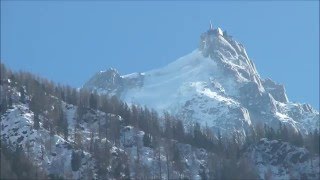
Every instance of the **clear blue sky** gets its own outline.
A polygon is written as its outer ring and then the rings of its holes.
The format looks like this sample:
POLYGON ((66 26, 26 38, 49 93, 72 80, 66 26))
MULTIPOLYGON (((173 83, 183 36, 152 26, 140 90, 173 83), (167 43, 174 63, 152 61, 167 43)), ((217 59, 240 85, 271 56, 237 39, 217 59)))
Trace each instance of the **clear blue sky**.
POLYGON ((61 2, 57 1, 43 2, 38 1, 16 2, 1 1, 1 61, 14 70, 26 70, 61 83, 79 87, 97 71, 112 67, 117 69, 123 74, 134 72, 141 72, 163 66, 188 53, 197 48, 200 34, 207 30, 209 20, 229 33, 246 47, 249 56, 255 63, 259 72, 263 78, 269 77, 276 81, 285 85, 290 100, 310 103, 319 110, 319 5, 318 1, 308 2, 287 1, 257 2, 252 1, 234 2, 183 2, 179 1, 171 2, 166 1, 154 2, 107 2, 95 1, 61 2))

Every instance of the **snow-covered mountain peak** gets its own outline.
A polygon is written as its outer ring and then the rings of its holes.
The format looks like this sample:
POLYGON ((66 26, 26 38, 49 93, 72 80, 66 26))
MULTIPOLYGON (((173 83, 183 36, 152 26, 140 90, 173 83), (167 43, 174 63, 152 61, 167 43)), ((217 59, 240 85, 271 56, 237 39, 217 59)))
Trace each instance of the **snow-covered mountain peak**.
POLYGON ((116 89, 118 88, 122 81, 120 76, 117 70, 113 68, 110 68, 104 71, 101 71, 95 74, 88 82, 84 84, 84 87, 89 88, 93 88, 99 91, 103 91, 111 89, 115 90, 116 89), (107 86, 107 89, 106 88, 107 86))
POLYGON ((119 73, 116 69, 111 67, 112 68, 109 68, 105 70, 100 71, 99 73, 102 74, 119 74, 119 73))
POLYGON ((297 131, 301 131, 305 133, 309 132, 318 127, 319 121, 319 113, 311 110, 312 108, 289 102, 283 85, 278 84, 269 79, 262 79, 259 74, 254 64, 249 58, 243 45, 235 40, 225 31, 220 28, 213 28, 211 24, 210 29, 201 34, 199 47, 190 53, 176 60, 164 67, 148 71, 144 73, 134 73, 122 76, 115 70, 111 70, 103 73, 99 73, 92 77, 83 87, 92 90, 96 90, 100 93, 119 96, 118 97, 128 103, 145 105, 156 110, 160 113, 164 111, 168 111, 191 123, 196 121, 203 125, 207 125, 222 132, 230 135, 230 132, 235 132, 244 137, 251 125, 259 123, 265 123, 276 128, 280 121, 297 131))
POLYGON ((215 60, 219 63, 221 67, 220 69, 225 69, 229 74, 233 74, 237 80, 244 81, 253 81, 257 83, 261 91, 265 91, 261 85, 261 82, 259 81, 260 77, 257 71, 253 62, 249 58, 243 45, 234 40, 230 35, 228 35, 226 31, 222 32, 221 28, 214 29, 210 28, 209 30, 201 34, 200 39, 199 49, 202 53, 204 57, 209 57, 215 60))

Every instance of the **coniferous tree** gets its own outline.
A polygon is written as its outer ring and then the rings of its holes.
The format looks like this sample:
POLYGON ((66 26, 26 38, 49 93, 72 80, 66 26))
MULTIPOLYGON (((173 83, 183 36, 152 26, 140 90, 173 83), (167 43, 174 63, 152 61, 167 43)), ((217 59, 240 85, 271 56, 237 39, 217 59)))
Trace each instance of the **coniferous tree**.
POLYGON ((8 72, 7 69, 4 64, 1 63, 0 70, 0 76, 1 86, 4 82, 5 81, 6 81, 8 76, 8 72))
POLYGON ((172 125, 171 118, 168 112, 165 112, 164 115, 164 120, 165 124, 164 127, 165 125, 164 130, 164 136, 169 139, 172 139, 173 137, 173 130, 172 125))
MULTIPOLYGON (((5 97, 1 99, 0 108, 0 113, 1 115, 6 112, 6 111, 8 108, 8 102, 6 97, 5 97)), ((2 90, 1 93, 2 94, 3 94, 2 90)))
POLYGON ((173 148, 173 154, 172 159, 174 167, 174 168, 179 174, 179 179, 183 178, 182 177, 183 169, 184 167, 183 166, 181 154, 177 144, 175 144, 173 148))
POLYGON ((176 121, 175 126, 175 131, 174 129, 175 135, 175 139, 181 142, 184 142, 184 138, 185 134, 184 127, 182 123, 182 121, 178 121, 180 120, 176 121))
POLYGON ((73 171, 78 171, 81 166, 81 154, 80 152, 72 151, 71 160, 71 166, 73 171))
POLYGON ((156 170, 154 171, 158 171, 158 179, 162 179, 162 166, 161 161, 162 163, 161 158, 161 139, 158 135, 154 136, 152 143, 152 147, 154 148, 154 154, 153 158, 155 163, 154 167, 156 170))
POLYGON ((93 153, 94 149, 94 134, 93 129, 90 129, 90 137, 89 148, 89 152, 92 153, 93 153))
POLYGON ((218 154, 223 154, 223 152, 224 148, 221 134, 220 129, 218 131, 218 136, 217 134, 218 138, 218 146, 217 150, 218 154))
POLYGON ((165 159, 167 178, 167 179, 171 179, 171 170, 172 172, 171 166, 172 154, 173 145, 171 141, 169 140, 168 139, 164 145, 165 159))
POLYGON ((117 114, 119 114, 119 111, 120 103, 117 97, 116 96, 112 96, 110 100, 111 109, 110 113, 117 114))
POLYGON ((135 174, 136 172, 135 177, 137 179, 142 179, 142 170, 143 166, 142 168, 141 158, 142 144, 141 145, 140 140, 138 135, 138 131, 136 130, 134 137, 136 144, 136 152, 135 169, 135 174))
POLYGON ((314 130, 312 141, 313 139, 313 151, 314 153, 319 155, 320 148, 319 144, 320 142, 319 133, 317 129, 314 130))
POLYGON ((37 112, 35 112, 34 115, 34 127, 37 131, 40 127, 40 121, 39 116, 37 112))
POLYGON ((108 136, 113 143, 117 145, 119 145, 120 141, 120 131, 121 127, 120 120, 117 118, 119 117, 111 116, 110 119, 108 132, 111 134, 108 136))
POLYGON ((139 123, 138 118, 139 118, 138 111, 137 107, 134 105, 132 105, 131 108, 131 114, 130 119, 131 119, 130 121, 134 127, 139 127, 139 123))
POLYGON ((90 96, 89 100, 90 108, 94 109, 95 111, 97 108, 98 104, 97 100, 98 102, 97 98, 97 94, 95 94, 91 93, 90 96))
POLYGON ((149 133, 145 133, 143 137, 143 142, 145 147, 150 147, 151 149, 152 145, 152 141, 151 136, 149 133))
POLYGON ((209 170, 208 175, 209 179, 220 179, 218 175, 218 172, 220 172, 219 168, 218 170, 219 165, 219 161, 215 154, 213 153, 208 153, 207 164, 208 172, 209 170))
POLYGON ((20 102, 25 103, 25 97, 26 99, 25 95, 25 91, 23 87, 21 85, 19 90, 20 94, 20 102))
POLYGON ((9 94, 8 99, 8 108, 13 108, 13 103, 11 94, 9 94))

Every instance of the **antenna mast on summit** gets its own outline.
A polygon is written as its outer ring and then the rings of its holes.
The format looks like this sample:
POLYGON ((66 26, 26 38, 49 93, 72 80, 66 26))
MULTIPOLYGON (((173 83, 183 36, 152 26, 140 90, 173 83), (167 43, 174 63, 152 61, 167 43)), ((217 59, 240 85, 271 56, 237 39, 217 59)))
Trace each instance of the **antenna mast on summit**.
POLYGON ((213 30, 213 26, 211 20, 210 21, 210 30, 213 30))

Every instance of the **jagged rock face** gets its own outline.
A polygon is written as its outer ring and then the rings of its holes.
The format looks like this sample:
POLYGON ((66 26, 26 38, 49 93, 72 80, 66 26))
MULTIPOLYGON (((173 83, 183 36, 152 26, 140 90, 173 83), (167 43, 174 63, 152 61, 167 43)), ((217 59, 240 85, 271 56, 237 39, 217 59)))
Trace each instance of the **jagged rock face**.
POLYGON ((249 148, 245 154, 245 157, 249 158, 255 164, 258 171, 261 179, 267 179, 266 177, 273 179, 319 179, 319 157, 312 157, 308 151, 304 148, 300 148, 292 145, 288 143, 275 140, 270 141, 264 138, 260 140, 257 144, 249 148))
POLYGON ((275 103, 275 101, 272 96, 268 93, 262 92, 260 91, 257 83, 253 82, 247 82, 249 83, 245 83, 240 89, 240 99, 246 107, 250 108, 250 110, 257 112, 258 112, 262 109, 274 113, 277 111, 275 103))
POLYGON ((231 38, 230 36, 219 33, 221 31, 219 27, 218 29, 212 30, 212 29, 206 32, 201 35, 201 40, 199 48, 203 54, 204 57, 210 57, 216 61, 220 67, 223 71, 224 69, 225 75, 232 75, 239 80, 250 81, 256 82, 259 88, 259 90, 264 91, 264 89, 260 81, 259 75, 252 61, 248 57, 246 51, 242 45, 231 38))
POLYGON ((118 71, 112 68, 108 69, 108 70, 99 72, 95 75, 87 82, 82 86, 86 89, 93 89, 101 93, 107 94, 110 95, 114 95, 118 96, 122 93, 121 92, 125 90, 125 88, 130 88, 142 86, 143 82, 143 74, 139 73, 133 73, 128 75, 122 76, 119 75, 118 71))
POLYGON ((101 92, 108 94, 112 94, 111 93, 118 95, 123 88, 123 80, 120 76, 117 70, 111 68, 105 71, 101 71, 99 72, 87 82, 84 85, 84 87, 90 89, 94 89, 101 92))
POLYGON ((286 95, 284 86, 280 84, 277 84, 270 79, 266 79, 262 81, 263 85, 264 86, 266 91, 272 95, 274 99, 278 101, 283 103, 287 103, 288 101, 288 99, 286 95))
POLYGON ((319 113, 308 105, 301 105, 289 102, 285 92, 284 86, 276 83, 269 79, 263 80, 258 73, 254 64, 249 58, 244 47, 225 32, 219 29, 211 29, 201 35, 199 48, 162 68, 157 69, 142 73, 136 73, 120 76, 117 72, 115 76, 109 75, 96 75, 83 86, 90 90, 96 90, 100 93, 116 95, 125 102, 137 104, 145 105, 156 110, 161 114, 164 110, 177 115, 188 123, 192 123, 196 121, 203 125, 207 125, 224 133, 230 135, 234 133, 244 137, 252 124, 259 123, 264 123, 275 128, 282 122, 296 131, 300 131, 305 134, 319 127, 319 113))

